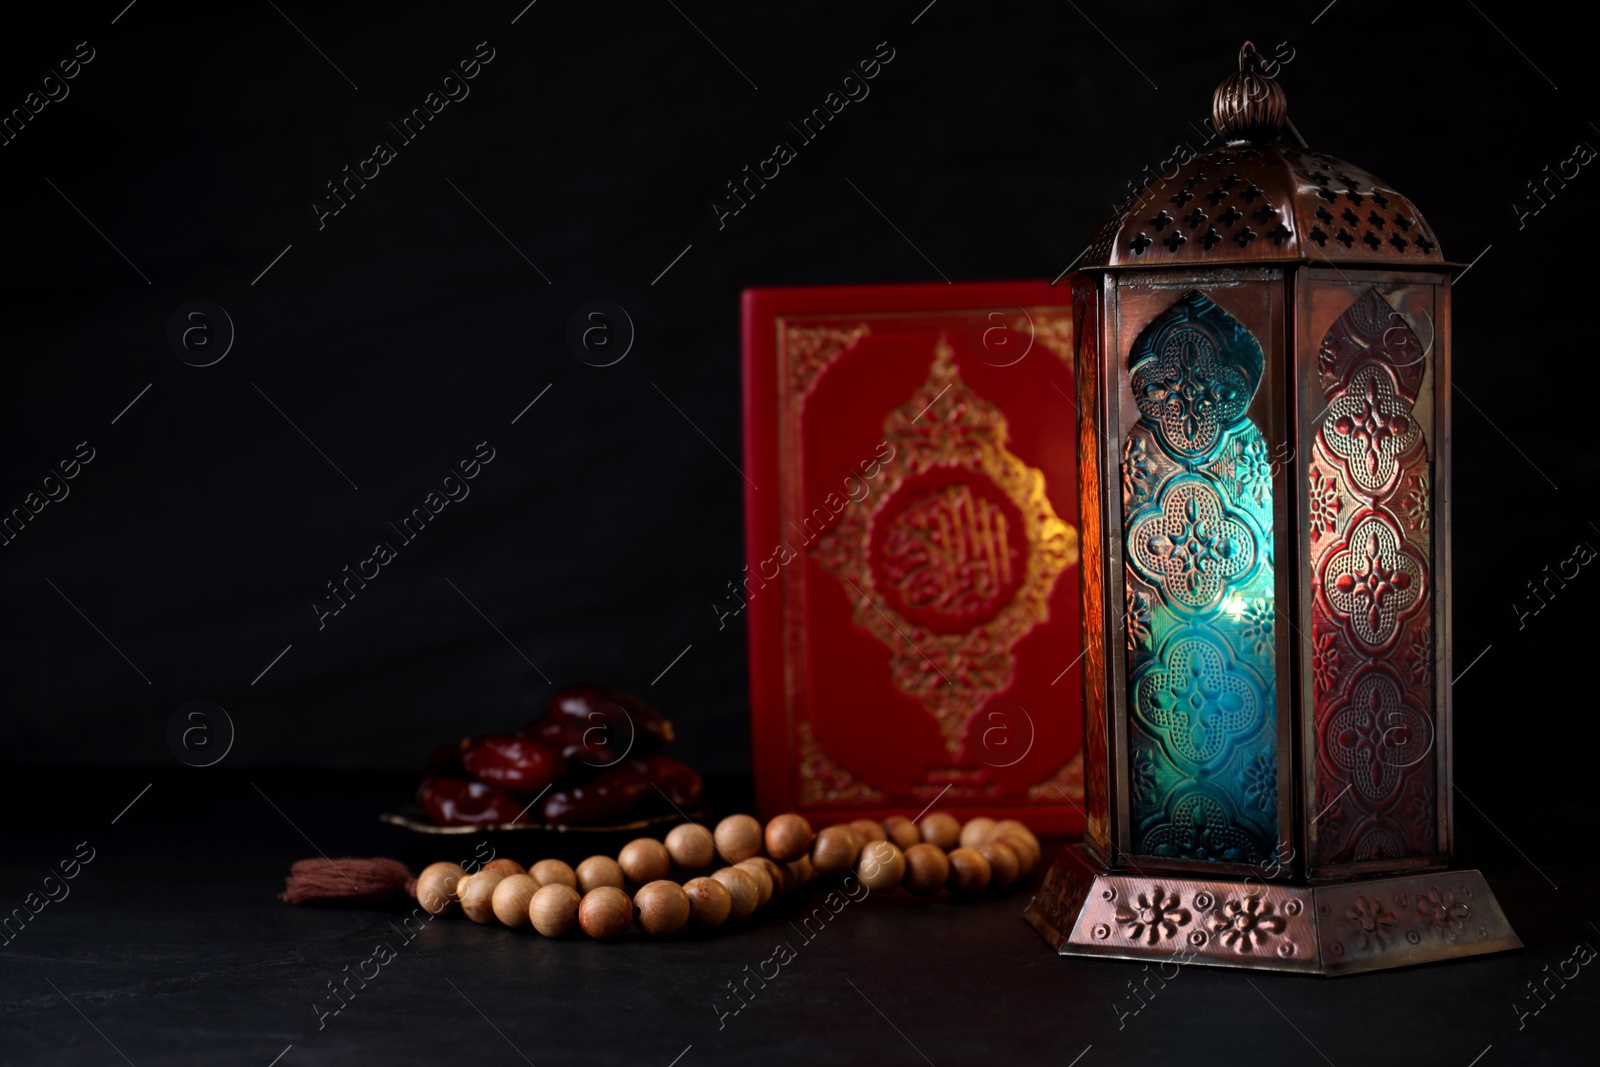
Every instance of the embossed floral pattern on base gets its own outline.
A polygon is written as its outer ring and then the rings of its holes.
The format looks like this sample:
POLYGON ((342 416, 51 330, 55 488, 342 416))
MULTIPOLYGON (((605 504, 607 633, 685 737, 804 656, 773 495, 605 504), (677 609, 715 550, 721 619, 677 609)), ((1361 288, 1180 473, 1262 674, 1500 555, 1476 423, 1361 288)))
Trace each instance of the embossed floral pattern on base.
POLYGON ((1168 893, 1161 885, 1156 885, 1147 893, 1139 893, 1136 906, 1120 905, 1116 912, 1116 919, 1126 935, 1133 941, 1143 940, 1153 946, 1161 940, 1174 938, 1179 928, 1190 923, 1191 913, 1181 906, 1177 893, 1168 893))
POLYGON ((1357 924, 1356 941, 1360 948, 1380 950, 1386 946, 1394 933, 1389 929, 1397 924, 1399 918, 1375 895, 1371 897, 1358 893, 1355 901, 1347 910, 1347 917, 1357 924))
POLYGON ((1281 934, 1287 925, 1285 918, 1274 913, 1274 904, 1254 895, 1243 898, 1230 900, 1212 917, 1210 924, 1213 934, 1220 937, 1225 945, 1240 953, 1249 953, 1269 940, 1281 934))
POLYGON ((1431 886, 1426 892, 1417 898, 1415 913, 1416 919, 1425 924, 1427 930, 1451 941, 1455 941, 1470 913, 1469 905, 1455 900, 1451 892, 1431 886))

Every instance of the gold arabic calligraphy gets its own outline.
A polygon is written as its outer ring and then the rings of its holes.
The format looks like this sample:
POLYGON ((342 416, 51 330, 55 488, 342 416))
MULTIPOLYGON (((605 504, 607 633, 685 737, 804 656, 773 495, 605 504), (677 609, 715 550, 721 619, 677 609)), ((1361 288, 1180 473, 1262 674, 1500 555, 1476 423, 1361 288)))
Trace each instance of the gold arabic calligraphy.
POLYGON ((904 604, 911 609, 933 610, 950 615, 989 612, 997 599, 1011 592, 1017 548, 1011 544, 1011 524, 1004 508, 961 483, 938 488, 912 502, 900 513, 882 545, 881 567, 904 604))

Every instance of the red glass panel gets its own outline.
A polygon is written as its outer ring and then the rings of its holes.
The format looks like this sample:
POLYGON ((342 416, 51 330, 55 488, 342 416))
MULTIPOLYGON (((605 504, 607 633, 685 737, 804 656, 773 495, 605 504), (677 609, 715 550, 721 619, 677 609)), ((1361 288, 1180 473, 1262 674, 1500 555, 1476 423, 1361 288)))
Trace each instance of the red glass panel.
POLYGON ((1438 853, 1432 602, 1431 475, 1426 430, 1416 411, 1430 357, 1406 321, 1375 289, 1369 289, 1334 322, 1321 343, 1317 364, 1323 407, 1315 419, 1306 511, 1312 564, 1312 662, 1316 756, 1315 865, 1320 866, 1431 856, 1438 853))

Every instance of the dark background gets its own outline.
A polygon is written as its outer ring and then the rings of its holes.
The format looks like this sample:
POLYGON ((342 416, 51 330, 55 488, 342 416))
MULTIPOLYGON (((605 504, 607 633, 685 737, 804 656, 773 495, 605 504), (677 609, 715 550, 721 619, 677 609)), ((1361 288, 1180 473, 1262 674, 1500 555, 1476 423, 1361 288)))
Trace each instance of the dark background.
POLYGON ((0 105, 17 107, 38 78, 87 39, 97 56, 0 156, 7 220, 4 264, 6 387, 0 394, 0 505, 8 512, 84 439, 97 457, 0 555, 5 616, 0 753, 21 764, 172 766, 164 724, 184 700, 215 700, 238 728, 229 766, 413 767, 438 740, 522 724, 553 685, 590 678, 655 697, 682 727, 678 753, 712 773, 744 771, 749 756, 743 620, 719 633, 711 605, 743 566, 741 519, 740 439, 738 293, 745 286, 939 280, 917 248, 950 279, 1054 277, 1074 259, 1125 184, 1195 133, 1242 39, 1295 58, 1280 73, 1297 127, 1312 144, 1380 174, 1418 202, 1453 260, 1478 262, 1456 292, 1456 413, 1456 671, 1492 645, 1455 692, 1462 784, 1538 776, 1545 791, 1579 799, 1578 777, 1542 773, 1554 731, 1578 746, 1594 737, 1573 655, 1588 632, 1587 571, 1519 632, 1512 603, 1525 583, 1591 541, 1597 450, 1572 404, 1586 403, 1591 177, 1585 170, 1519 230, 1512 200, 1581 141, 1600 142, 1584 111, 1594 84, 1585 52, 1555 26, 1489 10, 1515 46, 1469 5, 1336 4, 1311 26, 1318 5, 980 5, 943 0, 911 25, 922 5, 537 4, 510 26, 522 4, 175 7, 147 0, 109 24, 120 6, 51 8, 0 44, 0 105), (797 160, 720 230, 709 202, 745 163, 754 164, 883 40, 896 57, 797 160), (485 439, 498 458, 324 630, 309 604, 341 575, 485 439), (580 362, 565 340, 569 315, 591 298, 625 306, 638 332, 627 359, 603 370, 580 362), (226 307, 238 336, 226 360, 203 369, 181 363, 165 341, 168 316, 194 298, 226 307), (496 58, 409 146, 388 129, 485 39, 496 58), (322 231, 308 203, 383 138, 399 153, 322 231))
POLYGON ((493 5, 245 3, 205 7, 116 0, 7 12, 0 48, 0 110, 9 111, 85 39, 96 56, 0 155, 4 200, 0 512, 9 512, 84 440, 96 457, 0 554, 0 750, 6 808, 0 906, 12 908, 84 837, 104 856, 4 954, 0 1061, 146 1062, 303 1061, 398 1063, 427 1053, 520 1063, 473 1009, 536 1062, 681 1062, 992 1062, 1206 1062, 1200 1047, 1228 1048, 1229 1061, 1377 1062, 1586 1062, 1600 987, 1591 976, 1522 1030, 1514 1013, 1524 985, 1594 932, 1591 625, 1600 579, 1590 566, 1520 628, 1513 601, 1583 540, 1600 547, 1592 402, 1593 174, 1586 168, 1520 224, 1514 200, 1581 141, 1599 145, 1592 44, 1557 12, 1506 3, 1016 4, 953 1, 802 5, 507 0, 493 5), (769 951, 760 935, 616 946, 550 945, 456 922, 333 1034, 317 1033, 306 1005, 382 932, 381 915, 292 910, 269 896, 289 859, 326 852, 439 858, 372 816, 407 793, 420 760, 438 740, 521 725, 557 684, 592 678, 655 698, 680 726, 678 751, 738 796, 749 760, 743 622, 718 632, 711 604, 743 567, 740 454, 738 293, 748 286, 1054 277, 1071 263, 1126 185, 1195 132, 1242 39, 1294 55, 1279 77, 1309 143, 1373 171, 1413 197, 1465 275, 1455 296, 1455 711, 1460 855, 1485 869, 1529 953, 1337 982, 1203 972, 1123 1032, 1111 1007, 1132 967, 1054 960, 1016 916, 1026 895, 983 903, 967 916, 879 900, 775 995, 770 1016, 719 1032, 709 992, 769 951), (886 40, 896 58, 794 163, 721 231, 709 201, 886 40), (483 40, 495 60, 323 230, 308 205, 483 40), (485 439, 497 458, 322 631, 310 604, 485 439), (200 698, 228 709, 238 738, 219 768, 184 768, 166 742, 173 709, 200 698), (185 365, 165 340, 173 310, 197 298, 224 306, 238 330, 230 355, 206 369, 185 365), (615 367, 585 365, 565 339, 573 309, 598 298, 626 307, 638 341, 615 367))

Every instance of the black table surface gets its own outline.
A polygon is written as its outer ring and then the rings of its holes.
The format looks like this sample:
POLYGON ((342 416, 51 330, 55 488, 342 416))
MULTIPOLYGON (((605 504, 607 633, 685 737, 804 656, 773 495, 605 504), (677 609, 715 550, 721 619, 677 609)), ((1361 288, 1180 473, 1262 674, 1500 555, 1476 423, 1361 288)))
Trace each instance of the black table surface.
POLYGON ((1579 944, 1600 945, 1592 816, 1494 801, 1493 821, 1458 805, 1460 863, 1483 870, 1527 949, 1498 956, 1334 980, 1190 967, 1161 984, 1135 964, 1057 958, 1020 916, 1033 887, 968 904, 879 893, 846 905, 818 932, 798 925, 828 889, 824 880, 718 936, 559 942, 457 919, 432 922, 408 940, 398 910, 293 907, 275 898, 290 861, 313 855, 393 855, 418 868, 430 859, 471 857, 474 846, 378 824, 375 813, 406 799, 403 779, 323 773, 140 775, 75 771, 70 777, 10 771, 4 789, 14 823, 5 831, 0 901, 6 915, 45 888, 55 897, 0 948, 0 1062, 84 1064, 372 1064, 470 1062, 476 1067, 607 1063, 691 1067, 712 1063, 1071 1064, 1548 1064, 1597 1063, 1600 975, 1551 978, 1579 944), (373 978, 345 983, 342 1011, 329 988, 364 970, 380 942, 391 950, 373 978), (747 980, 781 943, 793 954, 770 981, 747 980), (93 851, 69 883, 43 881, 60 862, 93 851), (1539 983, 1544 1007, 1535 1013, 1528 982, 1539 983))

